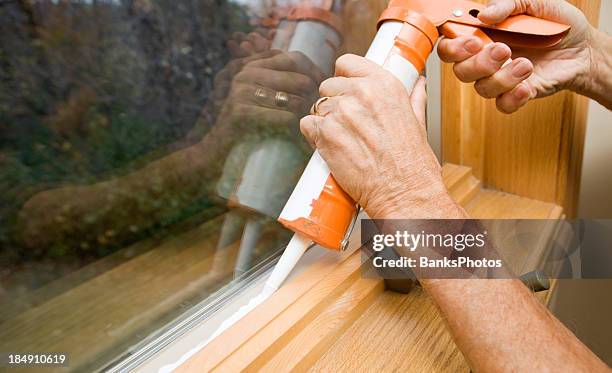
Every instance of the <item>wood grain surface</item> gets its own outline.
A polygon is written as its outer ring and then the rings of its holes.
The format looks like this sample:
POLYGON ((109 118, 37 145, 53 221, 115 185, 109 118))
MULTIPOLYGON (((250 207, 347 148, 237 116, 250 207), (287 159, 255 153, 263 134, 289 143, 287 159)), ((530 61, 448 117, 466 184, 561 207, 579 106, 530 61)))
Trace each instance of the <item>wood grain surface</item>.
MULTIPOLYGON (((406 295, 383 290, 384 281, 374 277, 362 276, 362 259, 356 250, 345 259, 318 263, 284 286, 265 302, 227 330, 178 368, 177 372, 235 372, 239 371, 294 372, 314 371, 319 372, 385 371, 444 372, 469 371, 467 363, 452 340, 437 309, 419 286, 406 295)), ((443 176, 447 187, 455 199, 461 203, 473 218, 508 218, 557 219, 562 217, 562 209, 554 204, 542 202, 482 188, 468 167, 446 164, 443 168, 443 176)), ((537 266, 539 255, 546 247, 545 240, 522 248, 506 245, 517 269, 537 266)))
MULTIPOLYGON (((512 115, 501 114, 496 108, 494 100, 486 100, 477 95, 472 84, 461 83, 454 75, 451 64, 442 64, 441 70, 442 80, 442 153, 443 161, 472 167, 474 174, 487 186, 497 190, 561 205, 568 217, 574 217, 577 209, 587 112, 588 100, 569 91, 561 92, 553 96, 532 101, 512 115)), ((598 20, 600 0, 574 0, 570 1, 583 11, 595 26, 598 20)))

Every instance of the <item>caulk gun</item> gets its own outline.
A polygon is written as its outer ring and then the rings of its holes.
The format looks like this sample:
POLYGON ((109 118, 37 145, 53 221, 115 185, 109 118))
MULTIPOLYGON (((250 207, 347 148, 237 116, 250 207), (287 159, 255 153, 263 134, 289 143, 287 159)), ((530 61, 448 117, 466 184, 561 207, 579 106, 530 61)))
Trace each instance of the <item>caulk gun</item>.
MULTIPOLYGON (((365 57, 377 63, 397 77, 410 94, 440 34, 451 39, 460 36, 476 36, 485 43, 502 42, 513 48, 544 48, 553 46, 560 42, 569 32, 569 26, 525 15, 515 15, 496 25, 486 25, 476 17, 483 8, 482 4, 465 0, 391 0, 378 21, 378 31, 365 57)), ((358 206, 337 184, 319 153, 315 151, 279 217, 279 222, 295 233, 267 283, 267 287, 271 289, 279 287, 306 249, 313 243, 334 250, 346 250, 351 229, 356 220, 358 206)))

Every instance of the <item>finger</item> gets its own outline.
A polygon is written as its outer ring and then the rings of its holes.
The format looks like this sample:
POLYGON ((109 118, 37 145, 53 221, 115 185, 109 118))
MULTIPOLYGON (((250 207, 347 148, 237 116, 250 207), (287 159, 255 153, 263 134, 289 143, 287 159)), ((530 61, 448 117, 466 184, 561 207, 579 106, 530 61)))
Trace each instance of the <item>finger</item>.
POLYGON ((231 115, 223 115, 219 117, 220 125, 227 126, 252 133, 265 130, 267 135, 291 133, 287 131, 296 131, 299 125, 299 118, 291 112, 283 110, 278 110, 261 106, 242 103, 236 103, 231 106, 231 115))
POLYGON ((312 114, 324 117, 328 114, 333 111, 337 103, 337 98, 331 97, 325 97, 325 99, 320 99, 313 104, 310 111, 312 114))
POLYGON ((242 60, 243 65, 256 63, 254 62, 256 61, 262 60, 266 59, 271 58, 280 54, 282 54, 282 52, 278 50, 264 50, 266 51, 258 52, 246 57, 242 60))
POLYGON ((248 39, 254 47, 255 51, 257 52, 261 52, 265 50, 269 49, 269 41, 260 34, 255 32, 251 32, 248 36, 248 39))
POLYGON ((459 79, 464 82, 472 82, 492 75, 499 70, 504 63, 511 57, 511 51, 509 47, 502 43, 494 43, 487 47, 482 51, 474 56, 469 58, 465 61, 459 62, 454 65, 454 72, 459 79))
POLYGON ((309 76, 318 84, 322 81, 324 77, 321 71, 314 64, 310 59, 300 52, 281 52, 269 58, 260 59, 249 63, 249 66, 265 68, 273 70, 300 73, 309 76))
POLYGON ((265 27, 257 27, 251 32, 256 33, 265 39, 266 39, 269 34, 269 28, 265 27))
POLYGON ((231 56, 237 58, 245 57, 246 53, 240 47, 240 43, 244 41, 246 37, 246 34, 239 32, 235 32, 227 42, 227 46, 231 56))
POLYGON ((237 42, 233 40, 228 40, 227 45, 227 47, 231 56, 235 58, 239 58, 247 56, 246 55, 246 53, 242 50, 237 42))
POLYGON ((474 86, 476 90, 482 97, 489 98, 495 98, 515 88, 520 83, 531 75, 533 71, 533 65, 527 58, 519 58, 514 60, 509 64, 491 76, 477 81, 474 86))
POLYGON ((238 58, 234 59, 227 63, 225 67, 217 73, 212 83, 216 86, 225 85, 229 86, 231 80, 241 71, 243 67, 248 61, 255 60, 259 58, 263 58, 270 57, 279 53, 279 51, 274 51, 268 50, 263 52, 255 54, 249 57, 245 58, 238 58))
POLYGON ((426 122, 427 93, 426 92, 426 81, 425 77, 421 76, 418 80, 414 88, 410 98, 410 102, 416 118, 421 125, 425 126, 426 122))
POLYGON ((336 60, 335 69, 335 76, 352 77, 364 77, 379 73, 383 69, 374 62, 363 57, 352 54, 346 54, 341 56, 336 60))
POLYGON ((342 95, 346 92, 351 91, 352 83, 350 79, 345 77, 332 77, 334 78, 329 78, 322 82, 319 88, 319 93, 322 98, 326 96, 330 97, 342 95))
POLYGON ((496 103, 498 110, 504 113, 508 114, 512 113, 516 111, 527 103, 534 96, 527 82, 522 82, 509 92, 506 93, 497 98, 496 103))
POLYGON ((302 133, 308 142, 311 146, 315 149, 319 138, 319 128, 324 118, 316 115, 307 115, 300 120, 300 129, 302 133))
POLYGON ((263 68, 246 66, 234 79, 237 83, 245 83, 251 85, 257 85, 277 91, 281 91, 305 97, 316 95, 317 87, 314 81, 307 76, 299 73, 282 71, 277 71, 263 68))
POLYGON ((441 60, 445 62, 458 62, 463 61, 471 57, 480 51, 481 51, 484 45, 481 39, 474 37, 465 36, 452 39, 444 38, 439 42, 437 51, 441 60))
POLYGON ((513 0, 489 0, 487 5, 478 15, 479 20, 484 23, 491 24, 496 24, 504 20, 511 15, 514 14, 517 7, 517 3, 513 0))
POLYGON ((286 94, 287 101, 280 101, 276 98, 277 92, 263 87, 259 87, 248 84, 240 83, 235 83, 232 88, 232 98, 239 102, 269 107, 278 110, 284 110, 292 112, 300 117, 304 114, 306 114, 309 108, 309 103, 302 97, 292 94, 286 94))
POLYGON ((240 48, 246 55, 250 55, 256 53, 255 47, 253 45, 249 40, 246 40, 240 43, 240 48))

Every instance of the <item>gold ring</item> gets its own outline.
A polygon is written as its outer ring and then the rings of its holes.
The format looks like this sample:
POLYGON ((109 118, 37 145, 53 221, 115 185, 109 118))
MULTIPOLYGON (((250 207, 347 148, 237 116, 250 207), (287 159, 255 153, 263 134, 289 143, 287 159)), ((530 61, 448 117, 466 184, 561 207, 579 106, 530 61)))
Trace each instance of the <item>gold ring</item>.
POLYGON ((267 96, 266 92, 261 88, 257 88, 254 93, 255 97, 258 99, 265 99, 267 96))
POLYGON ((319 110, 319 105, 323 102, 329 99, 331 97, 325 96, 320 98, 313 104, 311 111, 311 113, 315 115, 320 116, 319 110))
POLYGON ((275 97, 275 102, 278 107, 286 107, 288 104, 289 100, 289 96, 286 92, 278 91, 277 90, 275 97))

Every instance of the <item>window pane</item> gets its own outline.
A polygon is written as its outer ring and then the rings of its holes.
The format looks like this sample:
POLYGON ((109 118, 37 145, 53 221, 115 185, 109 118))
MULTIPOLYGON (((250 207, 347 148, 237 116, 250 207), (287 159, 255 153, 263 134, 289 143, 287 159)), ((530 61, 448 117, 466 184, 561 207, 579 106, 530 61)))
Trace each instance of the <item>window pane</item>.
POLYGON ((343 49, 362 54, 374 30, 375 12, 363 3, 351 2, 341 11, 339 1, 300 2, 301 6, 323 8, 328 20, 290 19, 297 3, 268 1, 156 0, 8 1, 0 1, 0 352, 68 352, 70 370, 91 370, 105 365, 224 286, 247 276, 254 267, 282 249, 292 234, 275 221, 313 151, 299 133, 299 119, 306 114, 318 96, 318 84, 332 73, 335 57, 339 54, 342 40, 339 25, 328 18, 344 18, 351 27, 366 23, 372 27, 353 30, 343 49))

